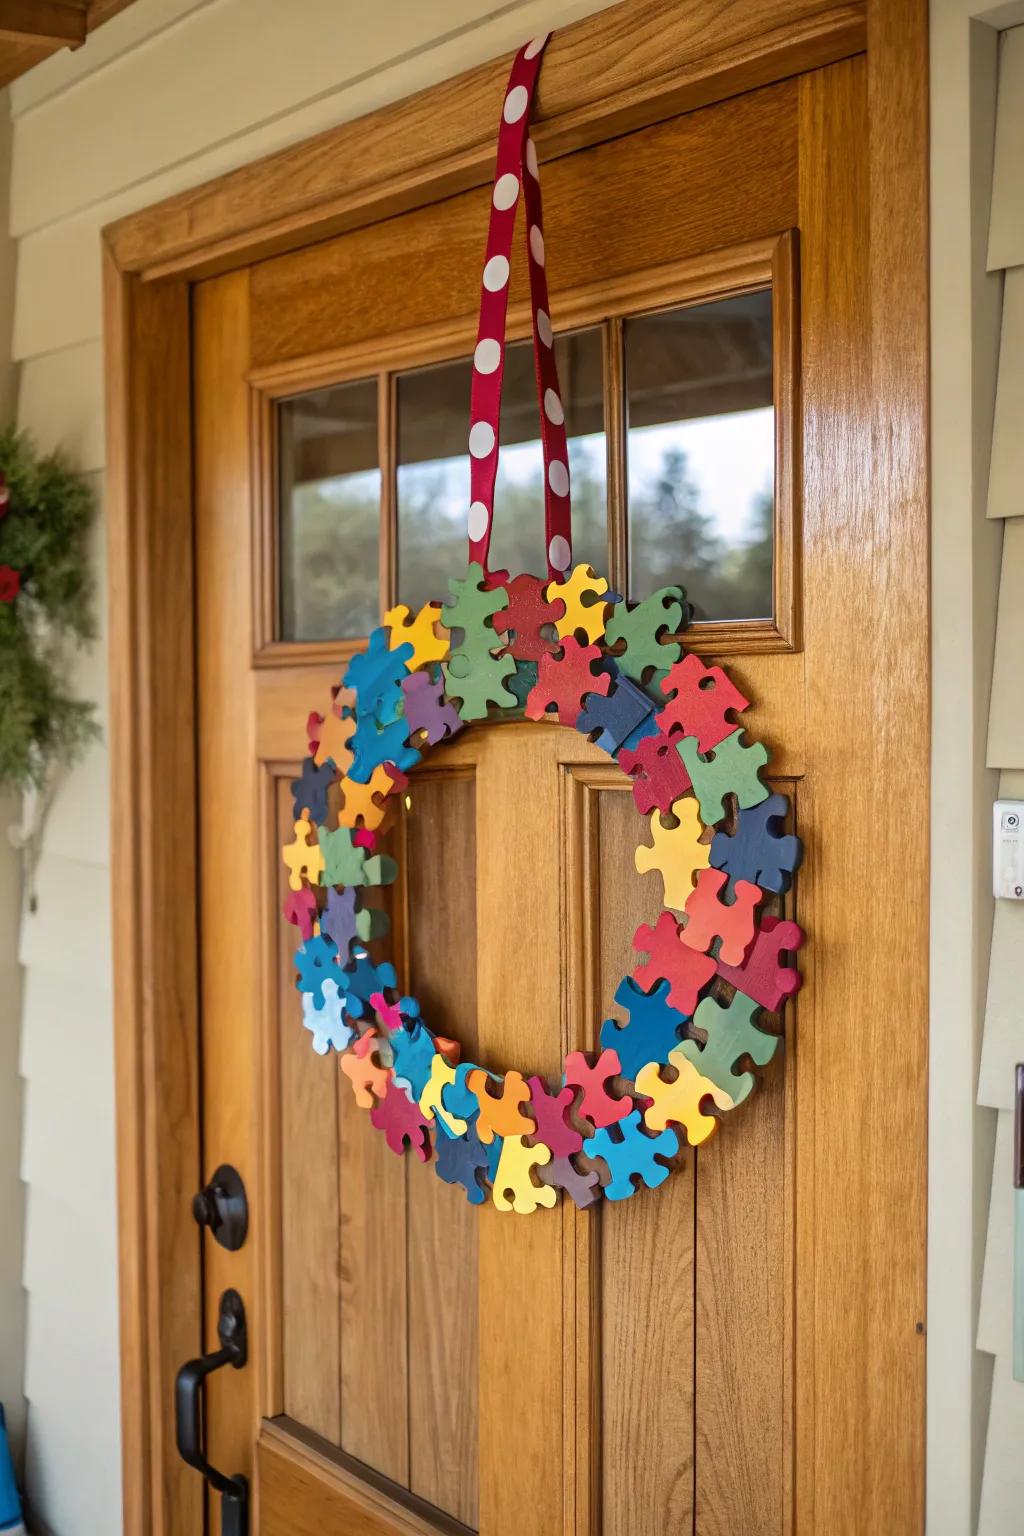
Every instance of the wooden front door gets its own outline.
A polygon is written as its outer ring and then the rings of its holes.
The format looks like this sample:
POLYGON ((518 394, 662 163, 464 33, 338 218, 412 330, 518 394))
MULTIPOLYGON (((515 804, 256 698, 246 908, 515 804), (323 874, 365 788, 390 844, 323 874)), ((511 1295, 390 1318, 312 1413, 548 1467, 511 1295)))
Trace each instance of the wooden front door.
MULTIPOLYGON (((726 663, 755 706, 751 726, 770 749, 772 782, 790 792, 809 856, 788 907, 810 934, 783 1054, 758 1093, 658 1191, 582 1214, 567 1202, 528 1221, 471 1206, 418 1162, 394 1157, 356 1109, 334 1059, 313 1054, 295 993, 280 862, 308 712, 324 710, 353 646, 394 602, 440 598, 464 559, 462 453, 487 195, 476 190, 198 284, 193 302, 194 353, 203 1158, 236 1164, 250 1189, 251 1233, 239 1253, 204 1242, 205 1309, 211 1333, 224 1287, 243 1293, 250 1322, 250 1367, 209 1384, 209 1454, 218 1467, 252 1470, 259 1536, 478 1530, 486 1536, 601 1536, 913 1529, 919 1502, 923 1410, 921 1126, 889 1123, 890 1073, 922 1070, 923 948, 907 935, 921 917, 894 909, 885 871, 896 867, 902 724, 916 681, 900 672, 899 488, 873 483, 867 68, 857 56, 564 156, 544 167, 548 271, 576 467, 578 547, 633 596, 679 580, 699 605, 687 646, 726 663), (888 1011, 901 1043, 887 1062, 862 1050, 864 1009, 888 1011), (888 1182, 865 1173, 865 1139, 892 1138, 888 1182)), ((556 1074, 566 1049, 594 1046, 638 923, 657 912, 661 889, 632 862, 642 829, 624 776, 575 731, 516 723, 475 725, 416 771, 393 836, 404 873, 391 903, 391 955, 438 1027, 488 1064, 556 1074)), ((510 374, 505 436, 519 455, 497 500, 497 552, 542 568, 535 426, 510 374)), ((514 334, 525 335, 522 274, 513 285, 514 334)))

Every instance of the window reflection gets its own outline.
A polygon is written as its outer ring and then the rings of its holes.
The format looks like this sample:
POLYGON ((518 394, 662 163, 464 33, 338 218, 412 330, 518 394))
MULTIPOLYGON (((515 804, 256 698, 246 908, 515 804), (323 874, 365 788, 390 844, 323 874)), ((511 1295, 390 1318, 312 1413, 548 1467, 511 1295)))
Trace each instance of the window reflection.
POLYGON ((641 599, 668 582, 684 584, 697 620, 738 620, 773 616, 774 432, 771 293, 762 292, 630 320, 625 329, 627 416, 628 532, 630 597, 641 599))

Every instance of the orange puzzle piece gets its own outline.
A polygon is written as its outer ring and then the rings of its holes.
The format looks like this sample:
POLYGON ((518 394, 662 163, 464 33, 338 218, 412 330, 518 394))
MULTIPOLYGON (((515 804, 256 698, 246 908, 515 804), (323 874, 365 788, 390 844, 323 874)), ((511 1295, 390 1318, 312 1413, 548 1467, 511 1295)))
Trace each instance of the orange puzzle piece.
POLYGON ((372 1058, 381 1044, 375 1030, 371 1029, 361 1036, 350 1051, 342 1055, 341 1069, 351 1082, 356 1103, 363 1108, 373 1108, 377 1101, 384 1098, 392 1073, 390 1069, 375 1063, 372 1058))
POLYGON ((395 781, 389 773, 385 764, 378 764, 373 770, 369 783, 359 783, 346 776, 341 782, 343 802, 338 814, 339 825, 354 829, 361 822, 366 829, 375 831, 380 825, 388 810, 387 797, 395 787, 395 781))
POLYGON ((500 1095, 492 1095, 488 1088, 489 1074, 478 1067, 467 1074, 467 1086, 476 1097, 480 1106, 477 1133, 482 1143, 489 1144, 495 1135, 505 1138, 528 1135, 535 1131, 535 1123, 528 1114, 524 1114, 522 1106, 530 1100, 531 1091, 524 1078, 518 1071, 510 1071, 504 1076, 500 1095))

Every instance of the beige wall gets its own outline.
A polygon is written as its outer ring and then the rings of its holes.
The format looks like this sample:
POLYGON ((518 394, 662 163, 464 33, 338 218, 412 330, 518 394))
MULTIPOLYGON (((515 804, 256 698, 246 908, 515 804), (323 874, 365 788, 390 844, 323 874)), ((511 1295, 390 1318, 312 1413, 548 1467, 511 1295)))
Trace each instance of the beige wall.
MULTIPOLYGON (((19 243, 14 352, 21 365, 19 416, 45 446, 62 443, 102 485, 103 437, 99 231, 115 217, 508 51, 532 35, 598 9, 608 0, 520 0, 496 6, 483 0, 287 0, 138 0, 75 53, 58 56, 17 82, 12 92, 14 127, 12 224, 19 243)), ((107 753, 100 747, 65 785, 47 823, 37 913, 24 921, 20 952, 25 967, 23 1069, 27 1080, 23 1160, 29 1195, 24 1278, 28 1293, 29 1483, 34 1505, 57 1536, 111 1536, 116 1531, 119 1478, 107 753)), ((106 662, 102 641, 79 666, 79 687, 104 707, 106 662)), ((102 562, 102 526, 95 555, 102 562)))

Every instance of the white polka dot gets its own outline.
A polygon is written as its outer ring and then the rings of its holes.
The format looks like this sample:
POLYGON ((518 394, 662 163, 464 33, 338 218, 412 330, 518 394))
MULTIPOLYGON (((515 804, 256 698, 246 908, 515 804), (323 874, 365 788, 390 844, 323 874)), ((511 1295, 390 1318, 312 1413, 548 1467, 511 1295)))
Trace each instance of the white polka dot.
POLYGON ((483 285, 489 292, 497 292, 507 284, 509 277, 509 261, 504 255, 495 255, 488 260, 483 271, 483 285))
POLYGON ((567 467, 562 461, 553 460, 549 466, 548 475, 549 485, 554 494, 561 497, 567 496, 569 492, 569 479, 567 467))
POLYGON ((539 168, 536 148, 532 138, 528 138, 526 148, 526 162, 528 171, 535 179, 539 179, 539 168))
POLYGON ((544 411, 549 421, 558 426, 564 424, 564 412, 562 403, 555 391, 549 388, 544 392, 544 411))
POLYGON ((509 92, 504 103, 503 115, 506 123, 513 124, 521 119, 528 107, 529 96, 526 86, 518 85, 509 92))
POLYGON ((568 543, 562 535, 556 535, 550 540, 549 551, 549 565, 562 573, 566 570, 571 560, 571 551, 568 543))
POLYGON ((536 313, 536 328, 539 337, 544 346, 551 348, 553 341, 553 334, 550 319, 544 310, 538 309, 536 313))
POLYGON ((469 510, 468 527, 469 539, 474 543, 480 541, 486 534, 489 521, 488 509, 484 503, 477 501, 472 503, 469 510))
POLYGON ((545 258, 544 242, 541 230, 536 224, 530 227, 529 239, 530 249, 536 263, 540 266, 544 266, 545 258))
POLYGON ((499 178, 495 185, 493 195, 493 202, 496 209, 504 211, 513 207, 517 200, 519 193, 519 180, 513 173, 506 173, 499 178))
POLYGON ((476 458, 484 458, 489 455, 495 445, 495 435, 493 427, 487 421, 477 421, 471 428, 469 436, 469 449, 472 456, 476 458))
POLYGON ((497 340, 490 338, 485 338, 478 343, 474 355, 474 364, 477 371, 482 374, 487 375, 494 373, 501 363, 501 346, 497 340))
POLYGON ((544 34, 533 38, 524 50, 524 58, 531 61, 542 50, 546 43, 550 34, 544 34))

